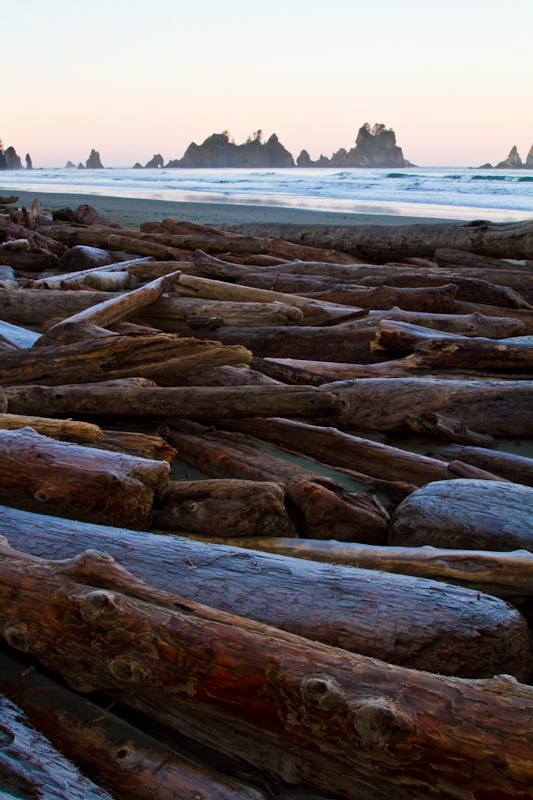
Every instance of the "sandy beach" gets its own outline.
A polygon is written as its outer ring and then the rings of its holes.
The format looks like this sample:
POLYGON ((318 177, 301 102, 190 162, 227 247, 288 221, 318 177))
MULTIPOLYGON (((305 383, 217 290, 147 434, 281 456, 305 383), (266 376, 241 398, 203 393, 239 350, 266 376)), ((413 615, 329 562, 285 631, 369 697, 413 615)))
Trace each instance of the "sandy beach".
POLYGON ((232 225, 255 222, 271 223, 352 225, 363 224, 391 225, 448 222, 457 222, 457 220, 391 215, 330 212, 277 206, 257 205, 245 205, 229 203, 203 203, 115 197, 88 194, 54 193, 7 190, 2 188, 0 182, 0 195, 14 194, 19 197, 19 204, 29 208, 34 200, 38 200, 39 210, 66 208, 75 208, 82 204, 87 204, 126 227, 136 229, 143 221, 156 221, 172 216, 204 224, 220 225, 225 224, 232 225))

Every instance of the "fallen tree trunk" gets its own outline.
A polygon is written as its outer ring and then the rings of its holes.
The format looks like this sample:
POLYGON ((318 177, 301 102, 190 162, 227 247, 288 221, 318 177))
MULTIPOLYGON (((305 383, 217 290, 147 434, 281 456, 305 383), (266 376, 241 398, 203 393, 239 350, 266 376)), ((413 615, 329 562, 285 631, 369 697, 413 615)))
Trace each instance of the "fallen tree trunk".
MULTIPOLYGON (((175 743, 171 749, 127 722, 58 684, 34 669, 25 671, 25 665, 10 654, 0 652, 0 686, 23 710, 36 728, 40 731, 74 763, 79 764, 93 779, 109 788, 116 800, 173 800, 177 797, 192 797, 199 793, 207 800, 261 800, 262 794, 254 788, 250 790, 208 767, 194 762, 184 756, 175 743)), ((58 782, 52 785, 58 793, 44 795, 45 778, 36 779, 36 797, 94 800, 95 796, 87 779, 81 777, 71 765, 74 787, 67 783, 68 794, 64 796, 65 787, 58 782)), ((109 798, 108 794, 100 791, 97 798, 109 798)), ((29 734, 30 741, 38 739, 36 734, 29 734)), ((66 772, 65 768, 61 776, 65 780, 66 772)), ((49 751, 47 761, 51 760, 49 751)))
POLYGON ((169 465, 165 462, 136 458, 116 453, 111 453, 56 440, 40 435, 29 427, 18 431, 0 430, 0 500, 33 511, 45 510, 50 514, 96 522, 140 528, 148 526, 154 497, 161 497, 169 484, 169 465))
MULTIPOLYGON (((499 637, 481 633, 501 624, 500 632, 524 629, 524 621, 516 610, 488 595, 478 599, 476 593, 429 580, 420 580, 315 562, 257 552, 249 553, 238 547, 212 545, 173 535, 142 534, 124 529, 69 521, 0 506, 4 532, 11 544, 35 555, 65 559, 85 548, 105 550, 136 575, 158 589, 175 592, 178 586, 182 596, 233 614, 239 614, 310 639, 415 668, 469 675, 493 675, 492 669, 516 669, 503 643, 499 651, 500 664, 493 667, 494 652, 488 661, 486 648, 498 647, 499 637), (387 618, 383 614, 384 603, 387 609, 387 618), (481 634, 472 637, 473 629, 481 634)), ((528 585, 528 570, 524 566, 522 582, 528 585)), ((390 548, 378 548, 385 556, 390 548)))
POLYGON ((436 459, 422 456, 362 438, 346 434, 334 428, 320 427, 290 420, 269 418, 261 420, 225 420, 222 424, 227 429, 242 432, 273 443, 283 448, 315 458, 326 464, 359 472, 385 480, 400 481, 420 486, 432 481, 441 480, 456 476, 449 473, 447 464, 436 459))
POLYGON ((457 459, 480 468, 489 470, 512 482, 522 484, 533 487, 533 459, 518 455, 484 449, 478 446, 466 446, 453 445, 439 448, 439 453, 448 458, 457 459))
POLYGON ((386 310, 396 307, 406 310, 421 312, 447 313, 452 311, 458 287, 451 283, 436 287, 420 288, 396 288, 385 285, 373 289, 369 288, 348 286, 345 288, 306 293, 306 297, 327 302, 332 302, 350 306, 358 306, 364 309, 386 310))
POLYGON ((389 526, 389 542, 394 545, 407 546, 429 545, 457 549, 485 549, 499 551, 509 551, 519 549, 533 551, 533 531, 531 525, 531 510, 533 506, 533 488, 511 483, 477 480, 460 480, 451 482, 435 482, 417 490, 398 506, 389 526))
POLYGON ((109 451, 124 453, 137 457, 153 460, 165 460, 171 465, 176 457, 177 451, 162 438, 158 436, 142 433, 138 431, 126 431, 104 430, 102 440, 96 446, 109 451))
MULTIPOLYGON (((493 318, 500 318, 509 317, 509 310, 495 306, 457 301, 455 303, 455 311, 459 314, 477 314, 489 316, 493 318)), ((523 309, 513 309, 512 316, 523 325, 523 335, 533 335, 533 312, 523 309)), ((508 336, 517 335, 521 334, 508 334, 508 336)), ((492 337, 496 339, 501 337, 492 337)))
POLYGON ((44 386, 7 387, 9 408, 16 413, 24 413, 21 409, 38 408, 47 413, 129 417, 136 416, 164 418, 169 417, 182 417, 194 419, 203 419, 215 417, 264 416, 332 416, 339 412, 342 404, 333 395, 314 387, 273 385, 216 387, 116 387, 84 384, 48 388, 44 386))
MULTIPOLYGON (((58 289, 62 288, 63 284, 72 280, 79 282, 84 280, 88 277, 97 275, 101 273, 129 271, 132 266, 148 265, 152 263, 150 257, 141 258, 104 265, 55 275, 51 275, 44 278, 28 281, 27 288, 35 289, 39 288, 52 289, 58 289)), ((167 262, 169 266, 166 274, 175 271, 176 266, 175 261, 167 262)), ((154 277, 162 277, 158 275, 154 277)))
MULTIPOLYGON (((496 788, 502 800, 527 791, 533 742, 527 723, 533 710, 532 690, 503 677, 482 684, 413 671, 357 656, 151 589, 101 554, 87 553, 62 565, 36 560, 7 548, 0 570, 3 599, 0 612, 4 636, 10 645, 36 655, 46 667, 58 671, 74 688, 105 690, 136 703, 140 695, 145 707, 163 705, 172 716, 172 704, 194 700, 194 705, 233 718, 237 732, 243 724, 274 738, 290 753, 300 755, 302 771, 316 788, 326 788, 351 800, 381 797, 429 798, 437 785, 442 799, 465 797, 464 784, 456 791, 446 775, 467 772, 471 799, 496 788), (435 718, 446 718, 445 732, 435 724, 435 718), (331 771, 338 769, 342 780, 331 782, 331 771), (24 610, 24 626, 12 614, 24 610), (497 753, 497 766, 492 765, 491 753, 497 753), (425 751, 423 767, 420 761, 420 747, 425 751), (351 785, 341 781, 351 772, 351 785)), ((253 747, 242 754, 247 760, 264 762, 264 753, 253 747)))
POLYGON ((78 443, 97 443, 103 440, 103 432, 98 426, 88 423, 71 420, 59 420, 50 418, 12 414, 0 414, 0 430, 19 430, 26 427, 32 428, 38 433, 51 438, 78 443))
POLYGON ((527 266, 507 261, 499 258, 493 258, 461 250, 449 248, 443 248, 435 251, 434 257, 439 267, 449 268, 450 267, 471 268, 487 270, 499 269, 516 271, 521 270, 528 270, 527 266))
POLYGON ((197 481, 172 481, 160 502, 160 509, 153 515, 153 526, 169 530, 182 530, 210 534, 214 536, 296 536, 296 532, 289 518, 284 503, 285 491, 278 483, 237 480, 201 480, 197 481))
MULTIPOLYGON (((203 342, 170 334, 160 334, 143 337, 136 337, 111 335, 103 338, 90 339, 68 345, 48 346, 10 353, 0 353, 0 382, 5 386, 32 384, 54 385, 90 381, 103 381, 115 378, 135 376, 152 377, 172 371, 177 372, 204 367, 245 363, 251 359, 251 353, 241 346, 226 347, 212 341, 203 342)), ((43 414, 44 410, 33 412, 43 414)))
POLYGON ((323 389, 335 393, 349 405, 337 421, 341 426, 363 430, 392 431, 408 431, 407 415, 416 416, 430 410, 458 419, 469 428, 498 437, 533 437, 533 394, 531 381, 469 381, 435 380, 428 378, 370 378, 366 380, 324 385, 323 389))
MULTIPOLYGON (((112 800, 111 795, 84 776, 40 732, 36 731, 18 706, 5 696, 0 695, 1 730, 2 734, 0 749, 0 797, 4 800, 32 800, 37 797, 41 800, 112 800)), ((4 690, 11 694, 9 685, 4 690)))
POLYGON ((495 447, 495 440, 491 435, 479 433, 470 429, 458 420, 430 411, 422 413, 418 416, 410 415, 406 417, 407 424, 414 433, 427 438, 448 442, 490 448, 495 447))
POLYGON ((315 247, 324 247, 338 249, 359 257, 366 257, 380 261, 400 260, 405 258, 433 256, 436 250, 444 248, 457 249, 497 258, 530 259, 533 254, 533 222, 497 223, 475 221, 473 222, 444 224, 437 223, 391 226, 369 225, 343 226, 272 224, 256 224, 240 225, 233 228, 236 232, 262 236, 279 236, 290 241, 315 247))
POLYGON ((401 495, 411 491, 412 487, 401 484, 397 486, 353 472, 355 493, 337 481, 279 457, 267 453, 259 441, 249 436, 206 429, 190 423, 171 421, 174 430, 167 439, 178 449, 180 459, 213 478, 233 478, 246 480, 275 481, 284 484, 293 522, 299 533, 307 538, 336 538, 340 540, 363 541, 377 544, 385 542, 389 512, 384 512, 382 502, 395 509, 401 495), (374 499, 377 492, 384 501, 374 499))
POLYGON ((429 546, 377 546, 346 542, 276 537, 219 537, 189 534, 193 540, 221 546, 236 547, 317 562, 349 566, 361 569, 382 571, 431 579, 462 586, 502 598, 519 600, 524 597, 533 596, 533 554, 523 550, 505 552, 478 550, 464 550, 446 549, 429 546))

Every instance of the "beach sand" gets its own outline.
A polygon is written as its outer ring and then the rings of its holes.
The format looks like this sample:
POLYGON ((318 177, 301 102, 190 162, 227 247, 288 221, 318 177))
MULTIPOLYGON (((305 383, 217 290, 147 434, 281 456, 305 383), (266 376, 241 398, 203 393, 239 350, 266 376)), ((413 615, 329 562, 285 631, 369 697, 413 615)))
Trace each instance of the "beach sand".
POLYGON ((378 224, 385 225, 450 222, 459 222, 455 220, 404 216, 317 211, 289 207, 224 203, 203 203, 115 197, 84 194, 29 192, 25 191, 2 190, 0 181, 0 194, 19 196, 19 205, 30 208, 33 201, 37 198, 39 210, 67 208, 75 208, 86 203, 125 227, 136 229, 143 221, 158 221, 171 216, 194 222, 211 225, 253 223, 329 224, 334 225, 378 224))

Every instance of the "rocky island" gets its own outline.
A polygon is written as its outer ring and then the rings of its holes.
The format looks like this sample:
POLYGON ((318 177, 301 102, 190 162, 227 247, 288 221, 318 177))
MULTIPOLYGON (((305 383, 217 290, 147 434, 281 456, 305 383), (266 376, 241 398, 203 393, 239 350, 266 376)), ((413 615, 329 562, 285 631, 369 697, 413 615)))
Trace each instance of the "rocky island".
POLYGON ((375 124, 372 128, 366 122, 359 130, 354 148, 348 150, 341 148, 329 159, 323 155, 316 161, 311 160, 307 151, 303 149, 297 159, 297 166, 306 168, 315 167, 356 168, 376 168, 407 167, 415 166, 405 159, 401 148, 396 145, 396 139, 394 131, 386 128, 384 124, 375 124))
POLYGON ((4 151, 2 142, 0 139, 0 170, 14 170, 23 169, 21 160, 12 146, 10 146, 4 151))
POLYGON ((516 146, 513 146, 509 153, 508 157, 504 160, 500 162, 494 167, 489 162, 483 165, 478 169, 490 169, 494 168, 499 169, 533 169, 533 145, 532 145, 526 158, 526 162, 522 162, 516 146))

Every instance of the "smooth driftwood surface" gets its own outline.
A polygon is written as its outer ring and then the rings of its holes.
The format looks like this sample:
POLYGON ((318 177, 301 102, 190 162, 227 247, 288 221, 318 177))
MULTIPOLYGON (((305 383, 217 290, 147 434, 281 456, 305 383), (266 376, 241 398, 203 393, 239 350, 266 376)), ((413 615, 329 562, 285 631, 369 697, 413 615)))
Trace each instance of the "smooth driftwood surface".
MULTIPOLYGON (((98 275, 102 273, 121 272, 125 270, 129 272, 131 267, 152 263, 150 257, 145 257, 136 259, 118 262, 89 268, 66 273, 65 272, 55 275, 49 275, 42 279, 32 280, 28 282, 27 287, 36 289, 41 288, 46 289, 61 288, 63 284, 73 280, 77 282, 82 282, 85 278, 98 275)), ((176 270, 176 261, 166 262, 171 265, 165 275, 176 270)))
POLYGON ((389 309, 397 306, 405 310, 411 310, 421 312, 447 313, 452 311, 458 287, 451 283, 443 286, 422 288, 397 288, 384 285, 374 288, 351 286, 344 288, 316 292, 312 290, 305 295, 309 298, 351 306, 358 306, 364 309, 389 309))
POLYGON ((197 534, 188 534, 193 540, 219 545, 265 552, 288 557, 348 566, 369 570, 376 570, 442 581, 505 598, 514 599, 533 596, 533 554, 524 550, 511 551, 459 550, 439 548, 427 545, 419 547, 377 546, 347 542, 277 537, 228 537, 218 538, 197 534))
POLYGON ((106 452, 66 442, 62 442, 40 435, 30 428, 15 431, 0 430, 0 499, 34 511, 46 510, 50 513, 92 521, 136 527, 147 527, 154 498, 162 496, 169 483, 169 465, 165 462, 136 458, 127 455, 106 452))
POLYGON ((153 526, 159 528, 209 533, 214 536, 296 536, 296 532, 288 516, 284 503, 285 491, 278 483, 237 480, 200 480, 196 481, 172 481, 160 502, 160 509, 154 513, 153 526))
POLYGON ((369 378, 362 381, 350 381, 323 385, 323 389, 336 394, 348 404, 348 410, 343 413, 337 423, 342 427, 380 431, 409 431, 407 416, 416 416, 431 410, 459 420, 473 430, 499 437, 533 437, 533 382, 528 380, 520 381, 470 381, 436 380, 429 378, 369 378))
POLYGON ((406 421, 412 431, 420 436, 441 441, 490 448, 495 447, 495 440, 491 435, 479 433, 470 429, 460 421, 429 410, 417 416, 407 416, 406 421))
POLYGON ((391 545, 410 546, 428 545, 456 549, 473 549, 503 551, 522 549, 533 552, 533 488, 513 483, 478 480, 459 480, 448 482, 435 482, 419 489, 407 498, 398 506, 389 526, 389 541, 391 545))
POLYGON ((242 346, 227 347, 212 341, 200 341, 194 338, 183 338, 174 334, 162 334, 147 336, 110 336, 103 338, 91 339, 66 345, 48 346, 10 353, 0 353, 0 383, 5 386, 31 384, 56 385, 61 384, 105 381, 113 378, 134 377, 156 377, 161 374, 222 365, 233 365, 250 362, 252 354, 242 346))
POLYGON ((356 471, 388 481, 401 481, 420 486, 432 481, 456 477, 448 470, 448 464, 437 459, 423 456, 363 438, 351 435, 330 427, 320 427, 292 420, 269 418, 261 420, 225 420, 222 426, 228 429, 246 433, 292 451, 309 456, 332 466, 356 471))
POLYGON ((274 385, 205 387, 114 387, 83 384, 78 384, 50 387, 35 385, 6 388, 9 406, 15 413, 24 413, 22 409, 38 408, 45 413, 129 417, 133 416, 180 417, 195 419, 208 419, 217 416, 224 417, 285 415, 290 416, 333 416, 340 412, 343 404, 334 395, 315 387, 274 385))
MULTIPOLYGON (((171 716, 174 703, 193 701, 202 710, 218 711, 234 720, 236 729, 251 726, 260 736, 275 737, 278 745, 301 758, 301 771, 313 786, 347 798, 430 798, 438 785, 440 798, 478 798, 496 790, 499 798, 525 797, 530 785, 533 738, 528 724, 533 710, 533 691, 507 676, 480 682, 407 669, 343 651, 209 608, 145 585, 103 553, 87 552, 60 564, 38 560, 4 546, 4 559, 0 564, 0 626, 9 646, 37 656, 46 667, 61 674, 75 689, 86 691, 97 689, 148 707, 164 704, 171 716), (450 775, 468 774, 468 789, 450 780, 450 775), (339 778, 331 783, 331 772, 339 771, 339 778)), ((252 762, 264 762, 265 755, 251 747, 241 755, 252 762)))
POLYGON ((309 538, 332 538, 381 544, 385 542, 388 517, 381 501, 375 496, 389 489, 389 495, 383 498, 385 502, 395 508, 401 496, 412 490, 411 486, 390 484, 355 473, 350 474, 358 492, 349 489, 338 481, 267 452, 258 439, 241 434, 218 431, 191 423, 172 420, 173 431, 168 436, 169 442, 178 449, 180 459, 213 478, 272 481, 284 484, 291 516, 299 534, 309 538), (395 489, 397 497, 391 499, 395 489))
MULTIPOLYGON (((40 731, 35 730, 22 710, 7 697, 0 694, 0 800, 113 800, 111 795, 80 773, 74 765, 65 758, 40 731)), ((11 697, 10 686, 3 688, 11 697)))
POLYGON ((103 430, 103 438, 96 446, 102 449, 125 453, 130 455, 147 459, 164 460, 172 464, 176 457, 177 451, 162 438, 160 436, 141 433, 137 431, 127 431, 103 430))
POLYGON ((437 249, 448 248, 457 249, 497 258, 530 259, 533 255, 533 221, 510 223, 494 223, 483 221, 472 222, 445 224, 437 223, 391 226, 369 225, 344 226, 271 224, 266 223, 241 225, 232 228, 238 232, 261 236, 279 236, 299 244, 336 249, 361 257, 366 257, 377 260, 399 260, 414 256, 419 257, 432 256, 437 249))
POLYGON ((148 283, 138 289, 110 299, 83 310, 61 322, 58 326, 66 323, 79 322, 87 322, 104 328, 117 322, 127 315, 135 312, 140 308, 151 304, 176 282, 181 273, 176 271, 148 283))
POLYGON ((481 469, 485 469, 501 476, 503 479, 533 487, 533 458, 508 453, 494 450, 489 450, 476 446, 469 446, 452 445, 439 448, 439 454, 449 459, 459 460, 477 467, 481 469))
POLYGON ((40 557, 69 558, 84 548, 105 550, 136 575, 159 589, 179 592, 183 597, 235 614, 239 614, 310 639, 418 669, 473 676, 492 675, 494 648, 499 648, 500 670, 523 669, 524 661, 516 661, 506 654, 507 630, 524 630, 523 619, 515 609, 491 597, 433 581, 390 575, 260 552, 249 553, 239 547, 212 545, 173 535, 141 534, 129 530, 71 521, 0 506, 1 529, 12 545, 40 557), (506 645, 498 645, 502 635, 506 645), (489 659, 487 647, 493 651, 489 659))
POLYGON ((93 424, 71 420, 61 420, 50 418, 13 414, 0 414, 0 430, 17 430, 27 427, 33 428, 36 432, 49 437, 77 443, 97 443, 103 440, 103 432, 99 427, 93 424))
MULTIPOLYGON (((193 762, 173 746, 172 749, 106 710, 65 688, 35 669, 29 670, 11 654, 0 652, 0 688, 19 705, 36 728, 40 731, 73 762, 79 765, 97 782, 106 786, 117 800, 173 800, 198 796, 206 800, 260 800, 263 796, 258 790, 249 790, 210 768, 193 762)), ((91 783, 78 775, 74 782, 75 790, 64 795, 65 787, 58 785, 53 786, 59 792, 51 794, 53 799, 64 797, 69 800, 94 798, 93 792, 82 793, 91 783)), ((107 793, 100 792, 98 798, 108 798, 107 793)), ((37 786, 38 797, 44 799, 37 786)), ((71 766, 73 777, 77 772, 71 766)))
POLYGON ((8 322, 0 321, 0 339, 5 342, 10 344, 20 349, 30 348, 40 336, 39 334, 8 322))

